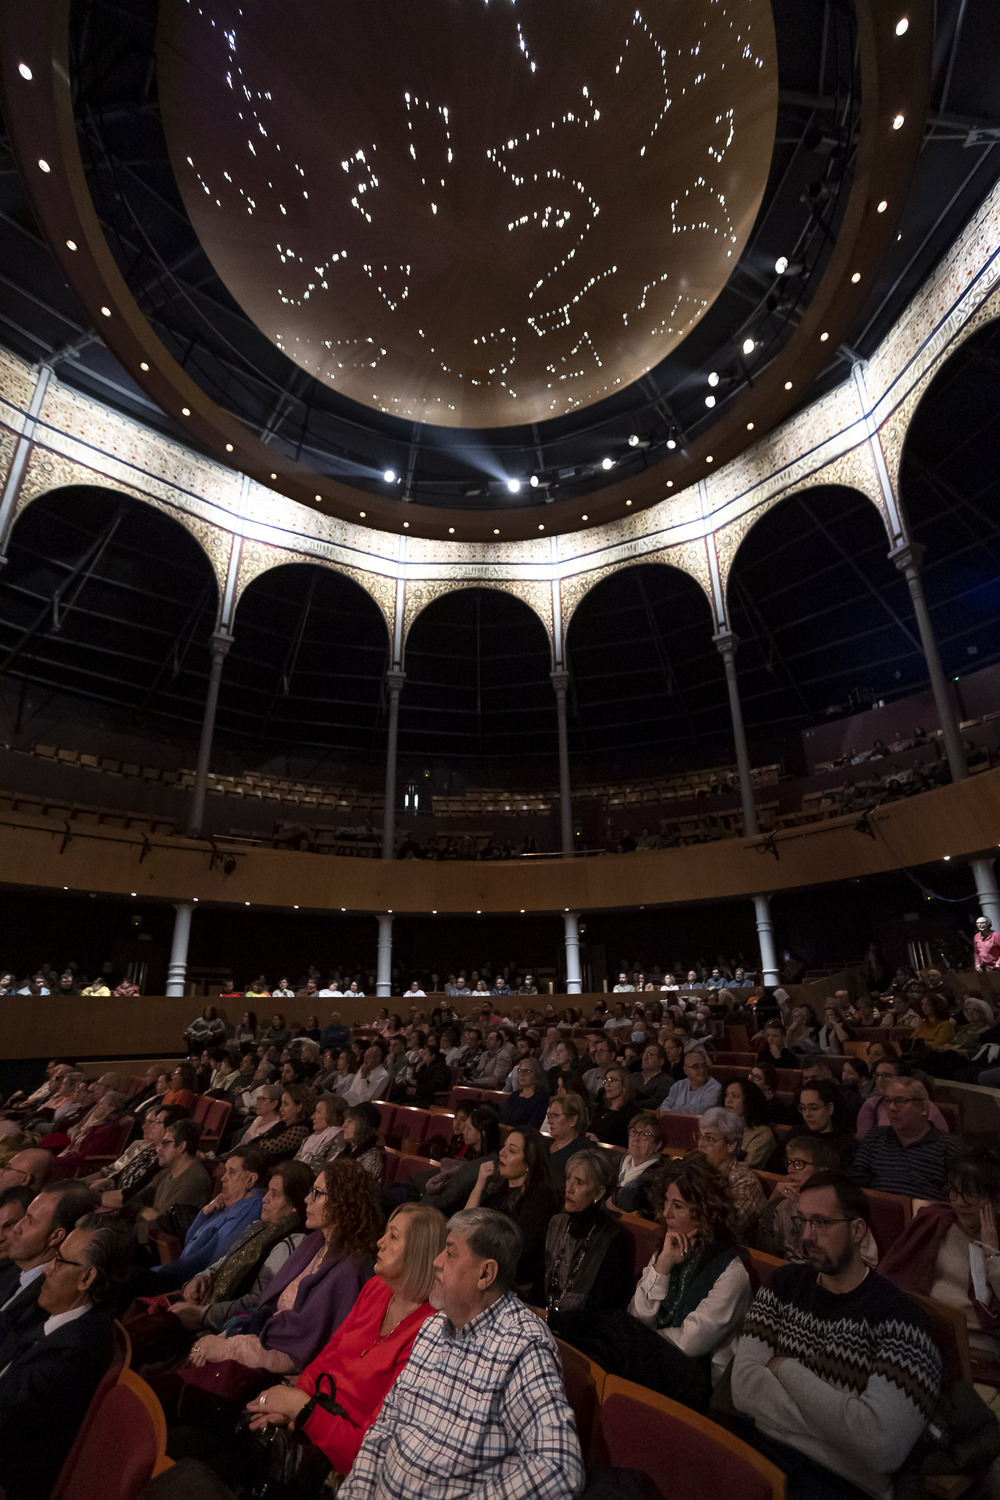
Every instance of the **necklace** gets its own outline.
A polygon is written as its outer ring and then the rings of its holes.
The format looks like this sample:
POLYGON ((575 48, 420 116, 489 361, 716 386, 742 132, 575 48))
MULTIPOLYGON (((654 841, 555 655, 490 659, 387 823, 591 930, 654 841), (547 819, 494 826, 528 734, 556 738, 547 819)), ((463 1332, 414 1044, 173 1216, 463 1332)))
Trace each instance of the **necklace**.
POLYGON ((373 1341, 361 1351, 360 1358, 364 1358, 372 1350, 387 1340, 405 1320, 415 1312, 420 1304, 416 1303, 407 1303, 402 1299, 398 1299, 403 1303, 404 1309, 391 1323, 389 1327, 385 1326, 397 1297, 394 1293, 388 1304, 380 1326, 380 1330, 373 1341))
POLYGON ((598 1227, 596 1221, 582 1238, 575 1252, 570 1259, 563 1276, 559 1274, 571 1220, 567 1213, 553 1260, 553 1268, 546 1301, 547 1309, 550 1313, 557 1310, 562 1299, 570 1289, 581 1267, 587 1248, 598 1227))

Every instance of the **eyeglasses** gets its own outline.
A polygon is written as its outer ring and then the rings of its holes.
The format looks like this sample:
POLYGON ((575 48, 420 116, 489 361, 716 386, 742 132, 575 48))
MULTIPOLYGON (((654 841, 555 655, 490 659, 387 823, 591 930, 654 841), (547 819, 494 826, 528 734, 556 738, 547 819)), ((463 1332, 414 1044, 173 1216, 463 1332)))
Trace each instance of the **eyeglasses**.
POLYGON ((71 1266, 79 1268, 84 1268, 84 1263, 69 1260, 62 1256, 58 1249, 56 1251, 53 1260, 54 1263, 62 1266, 71 1266))
POLYGON ((628 1135, 637 1139, 646 1140, 654 1140, 658 1138, 655 1133, 648 1130, 629 1130, 628 1135))
POLYGON ((887 1108, 902 1107, 909 1104, 924 1102, 916 1096, 897 1096, 886 1096, 885 1103, 887 1108))
POLYGON ((702 1145, 716 1146, 724 1143, 724 1138, 720 1136, 712 1134, 704 1134, 700 1132, 697 1135, 697 1142, 702 1145))
POLYGON ((789 1171, 800 1171, 812 1165, 812 1162, 801 1158, 793 1159, 788 1157, 787 1166, 789 1171))
POLYGON ((852 1222, 849 1217, 830 1218, 822 1216, 807 1217, 793 1214, 791 1222, 797 1232, 801 1234, 808 1227, 821 1234, 828 1231, 832 1225, 839 1223, 852 1222))
POLYGON ((315 1186, 308 1192, 307 1196, 314 1199, 329 1195, 327 1190, 315 1186))

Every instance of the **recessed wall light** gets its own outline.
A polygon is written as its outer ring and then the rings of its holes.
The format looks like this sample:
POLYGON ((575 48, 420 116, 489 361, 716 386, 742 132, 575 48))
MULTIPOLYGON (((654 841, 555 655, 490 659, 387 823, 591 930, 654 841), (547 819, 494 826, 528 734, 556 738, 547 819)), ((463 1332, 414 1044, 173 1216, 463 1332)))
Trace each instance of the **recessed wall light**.
POLYGON ((900 130, 905 122, 905 117, 902 113, 898 113, 893 117, 892 124, 892 129, 896 131, 900 130))
POLYGON ((784 388, 787 392, 793 388, 793 382, 789 380, 784 383, 784 388))
POLYGON ((225 446, 227 452, 232 453, 234 450, 233 444, 231 442, 227 442, 225 446))
POLYGON ((43 173, 48 174, 52 171, 50 165, 43 157, 38 160, 38 167, 43 173))
POLYGON ((539 531, 543 531, 546 529, 545 528, 544 524, 539 524, 538 529, 539 531))
POLYGON ((857 271, 852 275, 851 280, 852 284, 856 284, 860 282, 861 278, 861 273, 857 271))
POLYGON ((366 518, 366 511, 363 510, 359 512, 359 517, 362 519, 366 518))
POLYGON ((277 475, 275 472, 271 472, 270 477, 271 480, 274 481, 277 479, 277 475))
POLYGON ((581 520, 585 522, 589 520, 589 516, 588 514, 584 514, 581 516, 581 520))
POLYGON ((614 461, 609 457, 605 457, 602 461, 601 466, 603 470, 607 471, 614 467, 614 461))
POLYGON ((632 499, 626 499, 625 503, 627 507, 631 507, 632 503, 632 499))
POLYGON ((449 534, 454 534, 455 528, 453 527, 449 527, 448 530, 449 534))
POLYGON ((716 397, 711 394, 705 397, 705 404, 707 408, 714 408, 716 404, 716 397))
POLYGON ((718 386, 720 382, 720 377, 717 371, 711 371, 707 378, 707 383, 713 388, 718 386))
POLYGON ((883 199, 877 204, 877 212, 880 214, 884 213, 888 207, 888 201, 883 199))
POLYGON ((493 530, 493 534, 495 535, 499 535, 500 533, 499 528, 494 528, 493 530))
POLYGON ((410 522, 404 521, 403 524, 403 528, 405 529, 409 529, 410 522))
POLYGON ((909 22, 906 16, 900 18, 896 25, 895 29, 896 35, 900 37, 904 35, 908 29, 909 22))
POLYGON ((75 252, 78 248, 77 242, 69 237, 65 242, 67 248, 71 251, 75 252))
POLYGON ((144 372, 148 372, 150 367, 147 361, 140 361, 140 369, 144 372))
POLYGON ((33 77, 33 72, 29 65, 23 62, 20 62, 18 68, 20 75, 25 81, 32 81, 33 77))
POLYGON ((671 480, 666 480, 666 488, 670 488, 674 487, 674 482, 671 480))
POLYGON ((752 353, 756 346, 756 341, 752 338, 748 337, 743 341, 742 350, 745 356, 752 353))
POLYGON ((322 497, 318 492, 314 495, 314 499, 316 502, 320 502, 322 497))
POLYGON ((188 417, 191 415, 191 411, 189 407, 186 406, 181 408, 181 413, 184 417, 188 417))
POLYGON ((753 431, 755 427, 755 423, 753 421, 749 421, 746 425, 747 431, 753 431))
POLYGON ((824 342, 828 341, 829 337, 829 332, 825 331, 820 334, 820 341, 824 342))
POLYGON ((100 309, 102 315, 109 318, 111 317, 111 308, 102 305, 100 309))

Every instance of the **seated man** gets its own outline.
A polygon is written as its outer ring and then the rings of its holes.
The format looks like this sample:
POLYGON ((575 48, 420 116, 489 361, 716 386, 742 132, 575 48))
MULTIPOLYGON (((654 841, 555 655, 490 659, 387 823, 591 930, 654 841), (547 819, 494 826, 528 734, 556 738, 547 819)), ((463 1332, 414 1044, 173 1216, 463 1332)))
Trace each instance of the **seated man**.
POLYGON ((868 1227, 865 1195, 842 1172, 816 1172, 799 1190, 798 1209, 806 1264, 778 1267, 759 1291, 749 1311, 732 1366, 732 1398, 737 1411, 751 1421, 732 1419, 736 1432, 786 1472, 786 1500, 862 1500, 865 1495, 887 1500, 893 1493, 892 1475, 903 1464, 929 1420, 941 1380, 941 1356, 922 1324, 917 1306, 862 1261, 861 1249, 868 1227))
POLYGON ((474 1208, 451 1217, 445 1249, 435 1262, 437 1295, 442 1311, 426 1322, 418 1334, 408 1360, 366 1436, 340 1493, 340 1500, 425 1500, 429 1496, 531 1496, 533 1500, 569 1500, 583 1489, 584 1470, 573 1418, 567 1403, 551 1333, 511 1291, 522 1247, 520 1233, 511 1220, 495 1210, 474 1208), (456 1395, 461 1392, 460 1419, 456 1419, 456 1395))
POLYGON ((152 1268, 151 1276, 156 1280, 156 1290, 179 1287, 228 1251, 249 1225, 260 1219, 263 1192, 271 1172, 270 1159, 266 1152, 252 1146, 237 1148, 226 1159, 222 1174, 220 1192, 201 1210, 188 1229, 180 1255, 168 1262, 152 1268))
POLYGON ((9 1246, 11 1231, 16 1223, 23 1217, 35 1194, 31 1187, 11 1187, 0 1191, 0 1266, 9 1259, 10 1251, 9 1246))
POLYGON ((676 1081, 667 1070, 667 1060, 664 1048, 657 1042, 648 1041, 644 1047, 640 1072, 635 1078, 635 1102, 644 1108, 651 1109, 659 1109, 676 1081))
POLYGON ((851 1177, 862 1186, 886 1192, 924 1199, 943 1200, 947 1198, 947 1176, 951 1164, 968 1150, 961 1139, 932 1125, 929 1116, 929 1095, 924 1084, 915 1078, 899 1077, 888 1080, 883 1098, 890 1122, 889 1126, 872 1128, 862 1140, 849 1169, 851 1177))
POLYGON ((702 1051, 690 1051, 684 1057, 684 1067, 685 1077, 673 1085, 660 1106, 660 1112, 674 1112, 700 1114, 720 1104, 722 1096, 722 1085, 710 1076, 707 1056, 702 1051))
POLYGON ((183 1238, 197 1215, 212 1196, 211 1177, 196 1155, 201 1133, 200 1124, 184 1117, 166 1129, 156 1150, 162 1168, 144 1188, 125 1201, 122 1209, 127 1217, 136 1221, 138 1243, 148 1248, 152 1234, 164 1233, 183 1238))
MULTIPOLYGON (((891 1123, 885 1093, 890 1081, 902 1075, 900 1062, 889 1058, 880 1058, 874 1068, 875 1091, 861 1103, 856 1121, 856 1134, 861 1137, 865 1136, 875 1127, 884 1127, 891 1123)), ((928 1115, 929 1122, 940 1130, 947 1132, 949 1127, 943 1115, 933 1102, 929 1102, 928 1115)))
POLYGON ((95 1390, 111 1359, 111 1333, 115 1305, 128 1271, 129 1237, 122 1226, 88 1212, 69 1230, 49 1263, 37 1292, 38 1318, 29 1326, 21 1325, 0 1339, 0 1475, 8 1500, 46 1500, 73 1442, 95 1390))
POLYGON ((12 1155, 5 1169, 0 1170, 0 1191, 13 1187, 30 1187, 36 1190, 42 1186, 50 1174, 52 1162, 52 1153, 40 1147, 28 1147, 12 1155))
POLYGON ((42 1188, 10 1230, 7 1251, 10 1258, 0 1276, 0 1330, 8 1333, 21 1318, 33 1315, 38 1282, 78 1218, 93 1211, 96 1206, 93 1194, 83 1183, 71 1182, 49 1184, 42 1188))
POLYGON ((389 1083, 389 1074, 385 1065, 386 1049, 384 1043, 379 1040, 373 1042, 365 1049, 359 1069, 355 1074, 345 1097, 349 1107, 378 1098, 385 1098, 389 1083))

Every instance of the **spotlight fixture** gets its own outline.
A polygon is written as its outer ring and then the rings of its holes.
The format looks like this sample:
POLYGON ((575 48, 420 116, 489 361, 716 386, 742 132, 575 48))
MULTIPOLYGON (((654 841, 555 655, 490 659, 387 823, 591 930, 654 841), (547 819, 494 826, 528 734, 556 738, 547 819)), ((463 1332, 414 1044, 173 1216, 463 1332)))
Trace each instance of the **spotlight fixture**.
POLYGON ((234 446, 231 442, 227 442, 225 446, 227 452, 232 453, 234 450, 234 446))
POLYGON ((508 491, 513 494, 519 493, 521 486, 521 481, 516 478, 509 478, 506 483, 508 491))
POLYGON ((905 117, 902 113, 898 113, 893 117, 892 124, 892 129, 896 131, 900 130, 905 122, 905 117))
POLYGON ((742 347, 742 353, 746 356, 751 355, 756 347, 756 340, 749 336, 743 340, 742 347))
POLYGON ((787 276, 796 277, 802 274, 804 267, 802 262, 783 255, 777 258, 774 265, 775 273, 779 276, 787 276))
POLYGON ((604 471, 608 471, 612 469, 614 465, 614 460, 610 457, 604 457, 601 462, 601 467, 604 471))
POLYGON ((18 67, 19 75, 26 81, 32 81, 33 77, 33 72, 28 64, 21 62, 18 67))
POLYGON ((383 474, 383 481, 390 485, 396 481, 397 476, 394 470, 390 469, 386 469, 383 474))
POLYGON ((529 484, 531 488, 538 488, 540 482, 537 474, 532 474, 529 479, 529 484))
POLYGON ((888 207, 888 201, 883 199, 878 203, 876 211, 880 214, 884 213, 888 207))
POLYGON ((147 361, 140 361, 140 369, 144 372, 148 372, 150 367, 147 361))
POLYGON ((900 37, 904 35, 908 29, 909 22, 906 16, 900 18, 896 25, 895 30, 896 35, 900 37))
POLYGON ((51 167, 47 160, 41 157, 38 161, 38 167, 43 173, 48 174, 51 172, 51 167))
POLYGON ((186 406, 181 408, 181 413, 184 417, 188 417, 191 415, 191 411, 189 407, 186 406))
POLYGON ((820 341, 824 342, 828 341, 829 337, 828 331, 825 331, 820 334, 820 341))
POLYGON ((111 317, 111 308, 105 305, 102 305, 100 310, 102 315, 109 318, 111 317))
POLYGON ((706 407, 710 408, 714 408, 716 404, 716 396, 709 394, 704 398, 706 407))
POLYGON ((861 278, 861 273, 856 271, 852 275, 851 280, 852 284, 856 284, 860 282, 861 278))
POLYGON ((75 252, 78 248, 77 242, 72 239, 67 239, 65 243, 67 248, 71 251, 75 252))
POLYGON ((718 372, 712 370, 707 377, 707 382, 710 387, 717 387, 720 383, 720 376, 718 372))
POLYGON ((672 451, 676 449, 678 445, 675 437, 671 435, 671 436, 667 438, 665 445, 667 449, 672 451))

